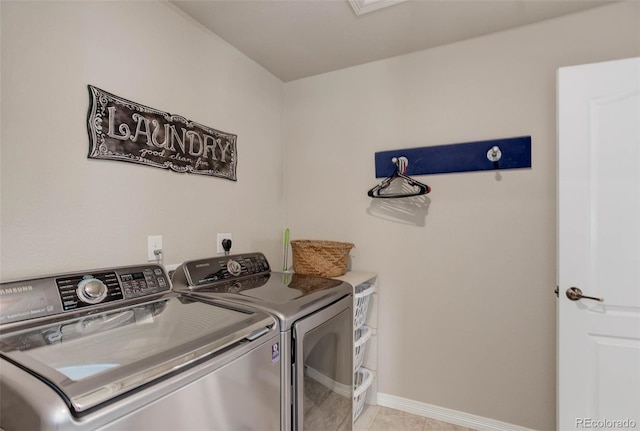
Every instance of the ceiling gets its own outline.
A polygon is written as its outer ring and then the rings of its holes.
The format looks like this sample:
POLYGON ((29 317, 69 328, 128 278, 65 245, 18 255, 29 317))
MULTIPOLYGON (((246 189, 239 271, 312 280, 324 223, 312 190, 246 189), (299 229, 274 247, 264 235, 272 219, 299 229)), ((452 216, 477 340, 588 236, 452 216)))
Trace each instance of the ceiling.
POLYGON ((500 31, 600 6, 611 1, 581 0, 411 0, 359 15, 355 13, 348 0, 171 0, 172 3, 284 82, 451 43, 500 31))

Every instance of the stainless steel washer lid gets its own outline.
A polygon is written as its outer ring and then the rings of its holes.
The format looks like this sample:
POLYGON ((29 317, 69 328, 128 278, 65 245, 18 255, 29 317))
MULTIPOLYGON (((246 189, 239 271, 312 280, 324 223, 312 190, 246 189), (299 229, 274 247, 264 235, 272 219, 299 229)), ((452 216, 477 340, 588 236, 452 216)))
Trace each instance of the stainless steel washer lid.
POLYGON ((261 309, 270 312, 279 319, 281 332, 288 330, 296 320, 333 303, 346 296, 354 294, 350 284, 334 279, 291 273, 270 272, 264 256, 259 253, 196 260, 186 262, 177 269, 172 278, 173 291, 208 298, 221 299, 261 309), (230 261, 239 263, 242 270, 237 277, 226 269, 230 261))
POLYGON ((161 377, 188 367, 200 360, 215 355, 218 351, 246 339, 252 339, 275 328, 277 322, 265 313, 238 307, 220 306, 175 294, 171 294, 161 299, 61 321, 59 317, 38 322, 38 327, 31 324, 23 328, 12 326, 9 332, 0 327, 0 357, 13 363, 47 383, 60 393, 74 413, 78 414, 161 377))

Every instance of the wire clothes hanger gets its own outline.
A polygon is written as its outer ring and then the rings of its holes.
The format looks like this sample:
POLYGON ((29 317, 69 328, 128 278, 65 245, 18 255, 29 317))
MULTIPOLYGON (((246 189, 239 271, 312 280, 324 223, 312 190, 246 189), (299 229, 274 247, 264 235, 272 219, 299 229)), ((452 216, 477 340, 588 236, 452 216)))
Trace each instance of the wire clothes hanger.
POLYGON ((395 173, 388 177, 379 184, 368 191, 368 196, 375 198, 401 198, 417 196, 426 194, 432 191, 430 187, 405 175, 408 164, 408 159, 403 156, 398 158, 393 157, 392 161, 396 167, 395 173), (392 182, 397 179, 403 180, 403 183, 398 192, 394 191, 386 193, 381 193, 388 189, 392 182))

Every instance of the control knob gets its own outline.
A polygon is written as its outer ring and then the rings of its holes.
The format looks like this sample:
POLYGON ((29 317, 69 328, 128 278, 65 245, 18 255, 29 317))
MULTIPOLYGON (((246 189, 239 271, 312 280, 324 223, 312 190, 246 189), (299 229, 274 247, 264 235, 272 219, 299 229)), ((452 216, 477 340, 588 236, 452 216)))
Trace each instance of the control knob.
POLYGON ((77 297, 83 302, 90 304, 97 304, 107 297, 108 290, 107 286, 100 280, 93 278, 85 278, 78 283, 77 288, 77 297))
POLYGON ((240 263, 234 260, 231 259, 227 261, 227 270, 230 274, 234 276, 238 276, 240 275, 242 271, 242 267, 240 263))

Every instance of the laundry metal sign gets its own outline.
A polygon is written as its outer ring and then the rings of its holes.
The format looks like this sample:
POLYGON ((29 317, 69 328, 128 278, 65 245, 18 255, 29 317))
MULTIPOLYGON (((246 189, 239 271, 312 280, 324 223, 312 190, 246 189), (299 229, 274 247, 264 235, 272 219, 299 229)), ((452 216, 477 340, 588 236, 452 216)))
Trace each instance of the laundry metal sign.
POLYGON ((235 181, 237 160, 236 147, 236 135, 227 133, 193 122, 181 116, 161 111, 130 101, 89 85, 90 101, 88 119, 88 130, 90 145, 88 158, 105 159, 131 162, 175 171, 221 177, 235 181))

